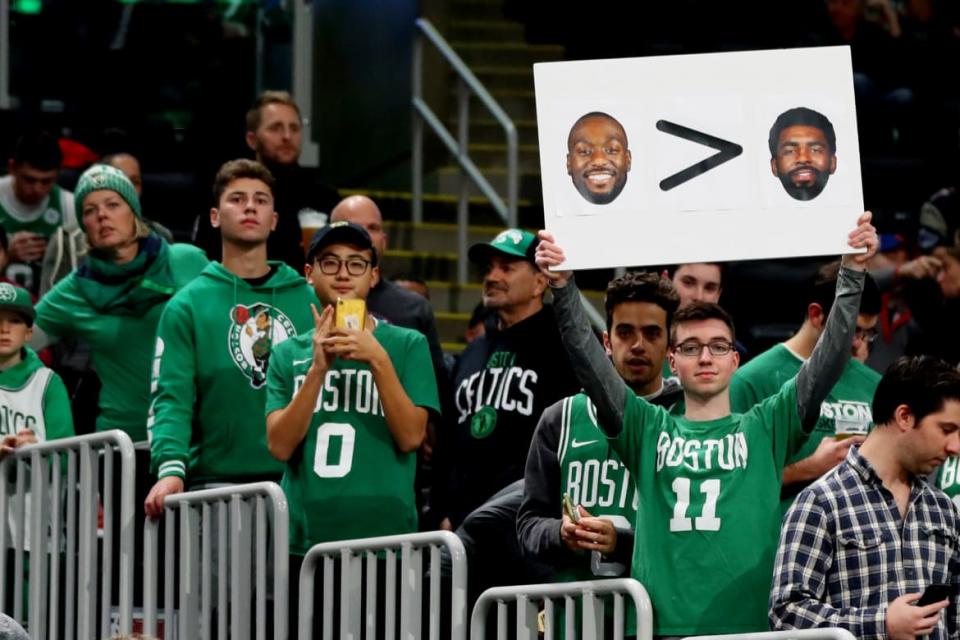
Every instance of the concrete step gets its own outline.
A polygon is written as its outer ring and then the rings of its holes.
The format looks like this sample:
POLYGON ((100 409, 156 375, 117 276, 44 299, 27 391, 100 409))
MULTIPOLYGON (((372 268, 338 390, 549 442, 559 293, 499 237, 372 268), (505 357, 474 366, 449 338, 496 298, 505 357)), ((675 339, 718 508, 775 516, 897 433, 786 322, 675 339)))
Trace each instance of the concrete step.
MULTIPOLYGON (((482 143, 505 144, 506 139, 503 128, 499 122, 492 118, 471 118, 470 123, 469 138, 470 142, 482 143)), ((517 131, 519 145, 538 145, 538 139, 537 124, 535 120, 515 120, 514 124, 517 131)), ((450 131, 456 131, 456 120, 451 120, 446 123, 450 131)))
POLYGON ((503 0, 453 0, 450 4, 450 15, 452 20, 492 21, 503 20, 503 0))
MULTIPOLYGON (((512 120, 536 121, 536 114, 535 95, 533 89, 496 89, 489 92, 494 99, 512 120)), ((469 108, 471 116, 488 120, 491 116, 488 111, 478 99, 471 97, 469 108)), ((458 114, 458 100, 457 91, 454 87, 449 90, 447 100, 447 114, 458 114)))
POLYGON ((487 42, 455 41, 450 44, 470 68, 500 65, 511 65, 529 67, 538 62, 558 61, 563 59, 565 51, 563 45, 498 42, 487 42))
MULTIPOLYGON (((343 197, 350 195, 365 195, 372 198, 377 203, 386 222, 396 221, 410 224, 412 217, 412 196, 410 192, 372 190, 368 189, 339 189, 343 197)), ((439 223, 449 225, 456 222, 457 195, 447 194, 425 193, 423 205, 423 220, 427 223, 439 223)), ((474 196, 469 199, 470 224, 500 230, 504 222, 493 208, 488 199, 482 196, 474 196)), ((520 219, 542 220, 542 210, 539 203, 531 200, 521 199, 518 203, 518 215, 520 219)), ((390 242, 394 246, 401 249, 410 249, 415 247, 390 242)))
MULTIPOLYGON (((542 187, 540 181, 539 168, 532 168, 520 175, 519 197, 536 202, 542 202, 542 187)), ((458 193, 460 170, 458 166, 440 167, 436 172, 438 193, 454 194, 458 193)), ((502 166, 480 166, 481 172, 496 192, 502 196, 506 195, 506 169, 502 166)), ((469 189, 471 195, 481 195, 480 191, 471 183, 469 189)))
MULTIPOLYGON (((453 224, 427 223, 415 224, 411 222, 399 221, 385 221, 384 230, 388 234, 389 246, 393 248, 418 252, 456 253, 457 249, 457 226, 453 224)), ((467 237, 468 246, 480 242, 485 242, 490 240, 503 230, 504 226, 478 226, 472 225, 468 228, 467 237)))
POLYGON ((517 89, 530 91, 534 87, 532 66, 498 65, 491 66, 480 66, 470 69, 488 90, 517 89))
POLYGON ((450 21, 447 39, 457 41, 481 41, 512 42, 523 42, 525 37, 523 24, 502 19, 455 19, 450 21))
MULTIPOLYGON (((477 165, 484 166, 507 166, 507 145, 503 143, 470 143, 469 148, 470 156, 477 165)), ((540 164, 538 145, 518 145, 518 169, 523 173, 531 173, 540 170, 540 164)))
MULTIPOLYGON (((424 280, 433 280, 451 282, 455 282, 457 275, 457 254, 453 252, 435 252, 415 251, 402 249, 392 250, 388 248, 381 264, 381 272, 385 277, 392 278, 395 274, 406 273, 413 274, 424 280)), ((479 282, 481 273, 478 268, 471 263, 469 273, 468 280, 472 282, 479 282)))

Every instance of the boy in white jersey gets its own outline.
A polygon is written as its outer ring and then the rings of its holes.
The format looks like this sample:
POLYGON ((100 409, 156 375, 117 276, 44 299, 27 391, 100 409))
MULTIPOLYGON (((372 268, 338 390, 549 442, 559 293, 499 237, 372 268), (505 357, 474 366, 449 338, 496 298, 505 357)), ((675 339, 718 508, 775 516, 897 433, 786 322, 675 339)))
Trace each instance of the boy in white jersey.
POLYGON ((34 352, 24 346, 31 336, 35 313, 30 295, 26 290, 7 283, 0 283, 0 439, 0 459, 18 447, 44 440, 74 436, 73 421, 66 389, 59 376, 43 364, 34 352))

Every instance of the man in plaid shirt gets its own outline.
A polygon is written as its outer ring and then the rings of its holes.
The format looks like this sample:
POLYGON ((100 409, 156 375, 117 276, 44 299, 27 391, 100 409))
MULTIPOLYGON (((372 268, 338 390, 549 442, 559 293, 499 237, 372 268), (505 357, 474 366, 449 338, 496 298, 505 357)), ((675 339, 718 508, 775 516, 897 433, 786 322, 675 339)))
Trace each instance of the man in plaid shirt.
POLYGON ((929 635, 932 639, 960 638, 960 536, 960 511, 945 494, 927 481, 927 476, 949 457, 960 453, 960 371, 943 361, 927 356, 899 359, 885 374, 877 387, 872 408, 876 427, 861 446, 851 448, 845 461, 802 492, 783 520, 770 601, 769 621, 774 630, 825 627, 843 627, 859 638, 909 639, 929 635), (950 585, 950 598, 924 606, 915 605, 924 590, 937 582, 950 585))

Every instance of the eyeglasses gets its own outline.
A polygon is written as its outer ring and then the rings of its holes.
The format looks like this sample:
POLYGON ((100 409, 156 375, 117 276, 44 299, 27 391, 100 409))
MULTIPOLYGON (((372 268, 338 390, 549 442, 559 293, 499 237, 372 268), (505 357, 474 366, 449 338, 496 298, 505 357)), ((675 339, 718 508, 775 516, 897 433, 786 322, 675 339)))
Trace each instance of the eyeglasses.
POLYGON ((878 334, 877 329, 874 327, 867 329, 856 327, 854 334, 854 339, 859 339, 868 344, 872 343, 876 338, 878 334))
POLYGON ((733 342, 718 340, 707 343, 702 343, 695 340, 688 340, 676 346, 675 352, 685 357, 699 357, 705 346, 713 356, 725 356, 731 353, 734 347, 733 342))
POLYGON ((320 271, 326 275, 337 275, 340 271, 342 265, 346 265, 347 273, 352 276, 359 276, 364 274, 372 262, 360 257, 350 257, 345 259, 341 259, 334 256, 325 256, 320 259, 319 263, 320 271))

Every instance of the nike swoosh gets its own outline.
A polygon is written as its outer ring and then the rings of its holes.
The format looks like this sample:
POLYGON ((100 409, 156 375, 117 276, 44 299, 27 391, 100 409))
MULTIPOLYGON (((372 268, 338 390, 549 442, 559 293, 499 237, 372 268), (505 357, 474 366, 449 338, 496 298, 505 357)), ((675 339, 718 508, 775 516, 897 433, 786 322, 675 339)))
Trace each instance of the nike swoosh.
POLYGON ((299 360, 293 360, 292 364, 295 366, 306 363, 310 363, 312 361, 312 357, 307 359, 299 360))
POLYGON ((575 438, 571 443, 572 448, 578 448, 592 444, 597 442, 599 440, 585 441, 577 441, 575 438))

